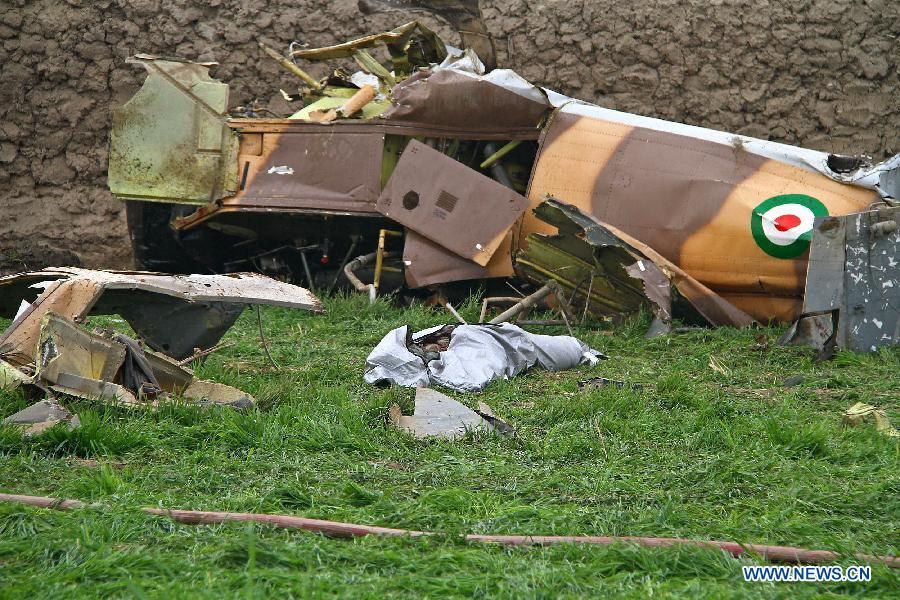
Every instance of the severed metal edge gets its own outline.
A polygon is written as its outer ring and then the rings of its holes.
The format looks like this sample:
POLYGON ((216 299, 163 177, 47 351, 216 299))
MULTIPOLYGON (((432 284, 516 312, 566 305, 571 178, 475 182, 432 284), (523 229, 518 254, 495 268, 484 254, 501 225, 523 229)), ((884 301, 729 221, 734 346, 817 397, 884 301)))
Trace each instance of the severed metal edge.
POLYGON ((531 234, 528 238, 528 248, 516 254, 514 265, 518 275, 540 285, 552 278, 571 294, 572 299, 587 304, 586 311, 596 318, 633 313, 649 307, 663 324, 671 318, 671 311, 678 307, 680 317, 716 325, 746 326, 754 322, 751 318, 641 242, 583 212, 576 207, 549 196, 534 211, 538 218, 559 228, 558 234, 531 234), (671 288, 668 292, 677 291, 688 303, 673 302, 671 307, 664 305, 665 295, 652 290, 648 293, 648 282, 656 285, 663 282, 661 276, 669 279, 671 288), (644 271, 649 268, 658 271, 653 278, 635 278, 629 271, 629 267, 640 266, 643 260, 644 271))
POLYGON ((817 360, 829 359, 838 348, 866 352, 900 344, 900 207, 882 207, 875 210, 839 216, 819 217, 814 221, 802 314, 778 342, 783 345, 809 345, 819 350, 817 360))

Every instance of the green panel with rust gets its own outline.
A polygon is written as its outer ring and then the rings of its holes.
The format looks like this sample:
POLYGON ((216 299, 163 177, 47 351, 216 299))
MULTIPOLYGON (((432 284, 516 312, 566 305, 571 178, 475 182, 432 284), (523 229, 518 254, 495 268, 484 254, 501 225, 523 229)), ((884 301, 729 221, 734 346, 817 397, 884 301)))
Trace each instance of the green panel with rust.
POLYGON ((234 194, 238 187, 238 137, 227 125, 228 86, 209 77, 208 65, 155 59, 151 57, 139 57, 131 61, 143 64, 150 72, 141 89, 123 106, 114 111, 110 145, 108 182, 111 192, 123 199, 136 199, 197 204, 205 204, 234 194))

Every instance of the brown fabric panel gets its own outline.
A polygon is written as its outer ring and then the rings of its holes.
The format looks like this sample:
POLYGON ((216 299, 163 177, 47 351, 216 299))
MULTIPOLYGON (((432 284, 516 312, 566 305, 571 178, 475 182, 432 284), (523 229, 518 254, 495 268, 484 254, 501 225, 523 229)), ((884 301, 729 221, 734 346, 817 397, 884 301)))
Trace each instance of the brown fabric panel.
POLYGON ((243 178, 245 167, 248 174, 241 191, 226 201, 230 205, 268 206, 283 208, 326 209, 376 213, 374 204, 380 192, 381 162, 383 152, 384 136, 379 133, 346 132, 323 128, 319 132, 311 131, 300 133, 262 133, 261 148, 256 145, 243 146, 239 157, 239 180, 243 178), (287 167, 294 170, 292 174, 268 173, 272 167, 287 167))
POLYGON ((488 131, 495 132, 524 127, 537 127, 544 116, 550 109, 549 102, 539 103, 481 79, 444 69, 436 71, 422 71, 406 79, 392 89, 393 104, 382 115, 387 121, 442 127, 465 127, 470 130, 488 131))
POLYGON ((482 266, 486 266, 503 241, 510 227, 524 211, 528 203, 527 199, 493 180, 420 142, 412 140, 403 153, 377 204, 379 212, 439 244, 449 250, 482 266))
POLYGON ((673 262, 679 262, 681 246, 688 237, 711 222, 725 203, 734 187, 751 176, 765 163, 766 159, 732 147, 671 133, 635 127, 626 138, 622 139, 613 156, 598 175, 593 196, 592 214, 638 238, 673 262))
POLYGON ((512 238, 512 230, 508 231, 501 244, 485 268, 455 254, 411 230, 406 230, 404 253, 403 257, 407 284, 411 287, 421 287, 455 281, 502 277, 512 277, 514 273, 511 256, 512 238))
POLYGON ((403 259, 407 284, 411 287, 415 288, 442 283, 474 279, 481 279, 487 277, 487 269, 455 254, 411 230, 407 230, 405 240, 403 259))

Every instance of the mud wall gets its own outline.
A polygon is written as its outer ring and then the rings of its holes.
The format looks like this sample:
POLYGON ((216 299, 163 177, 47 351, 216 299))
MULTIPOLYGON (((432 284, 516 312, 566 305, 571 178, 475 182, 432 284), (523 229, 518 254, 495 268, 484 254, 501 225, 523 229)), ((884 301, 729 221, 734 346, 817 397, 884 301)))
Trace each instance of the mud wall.
MULTIPOLYGON (((482 0, 487 24, 496 42, 500 61, 536 83, 613 108, 837 152, 867 151, 877 157, 900 151, 900 3, 894 1, 804 0, 636 0, 630 3, 607 0, 482 0)), ((355 0, 276 0, 249 2, 233 0, 0 1, 0 11, 0 266, 80 260, 90 266, 126 266, 130 263, 123 207, 106 191, 105 176, 110 109, 127 100, 143 81, 143 69, 124 63, 125 57, 140 52, 221 62, 212 74, 232 84, 233 106, 258 98, 276 112, 285 111, 276 90, 295 87, 294 80, 259 52, 258 39, 282 49, 293 40, 319 46, 400 24, 411 15, 392 12, 364 18, 357 10, 355 0)), ((425 13, 415 15, 455 43, 456 36, 425 13)))

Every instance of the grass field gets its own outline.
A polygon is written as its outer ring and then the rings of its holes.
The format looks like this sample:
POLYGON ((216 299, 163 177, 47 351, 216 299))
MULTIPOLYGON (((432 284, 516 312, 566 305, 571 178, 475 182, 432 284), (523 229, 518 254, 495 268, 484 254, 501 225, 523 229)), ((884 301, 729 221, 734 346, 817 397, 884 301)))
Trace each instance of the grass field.
MULTIPOLYGON (((198 366, 198 375, 240 387, 255 395, 259 407, 248 414, 171 405, 157 412, 130 411, 79 401, 69 405, 80 413, 83 427, 26 441, 16 430, 0 427, 0 492, 75 498, 99 504, 94 508, 63 513, 11 504, 0 505, 0 598, 107 597, 438 597, 461 596, 522 597, 818 597, 831 594, 897 598, 900 593, 900 571, 875 566, 870 584, 744 584, 739 567, 760 562, 701 548, 641 549, 633 546, 522 548, 470 545, 454 539, 461 532, 494 533, 677 536, 833 549, 843 553, 897 554, 900 549, 900 445, 868 426, 843 428, 840 413, 857 401, 884 406, 899 425, 900 353, 896 349, 866 356, 841 353, 831 363, 812 364, 810 349, 776 347, 777 329, 761 329, 773 343, 767 351, 754 350, 754 332, 729 329, 693 331, 647 341, 642 338, 646 319, 613 328, 579 330, 577 335, 612 358, 597 365, 560 373, 535 372, 493 384, 481 395, 453 395, 473 407, 482 399, 520 431, 517 439, 475 435, 459 442, 419 442, 385 424, 386 408, 395 401, 411 412, 413 390, 373 388, 362 381, 365 356, 389 329, 405 324, 420 328, 446 321, 447 314, 423 307, 401 310, 355 297, 327 300, 328 314, 319 316, 279 309, 262 310, 270 349, 282 370, 270 368, 260 348, 254 312, 248 310, 224 339, 236 343, 198 366), (366 538, 350 541, 256 525, 189 526, 142 514, 139 506, 281 513, 394 527, 434 530, 444 535, 428 540, 366 538), (611 388, 579 392, 577 381, 599 375, 644 384, 644 392, 611 388), (786 378, 802 375, 801 384, 785 388, 786 378)), ((0 393, 0 414, 6 415, 27 405, 21 392, 0 393)), ((461 309, 473 321, 478 310, 472 301, 461 309)))

